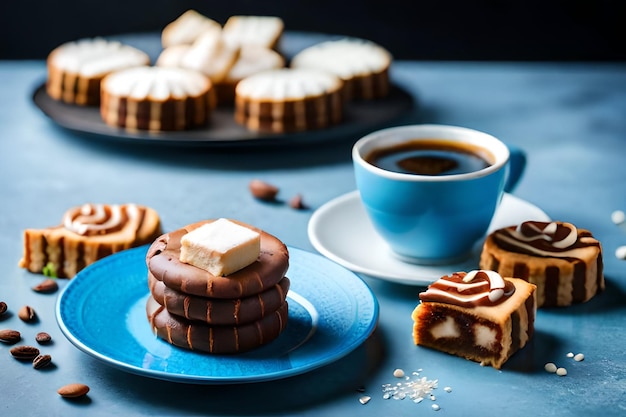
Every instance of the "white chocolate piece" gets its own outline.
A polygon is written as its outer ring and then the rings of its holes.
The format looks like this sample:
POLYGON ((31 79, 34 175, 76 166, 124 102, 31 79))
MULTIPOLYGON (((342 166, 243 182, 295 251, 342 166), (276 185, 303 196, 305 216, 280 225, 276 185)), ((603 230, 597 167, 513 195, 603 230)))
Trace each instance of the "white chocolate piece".
POLYGON ((274 16, 263 16, 238 15, 229 17, 224 26, 222 31, 225 42, 232 47, 237 48, 246 45, 250 45, 263 46, 269 48, 275 47, 284 30, 284 23, 281 18, 274 16))
POLYGON ((187 44, 191 44, 202 34, 206 32, 221 32, 222 28, 218 22, 203 15, 193 9, 189 9, 181 15, 175 20, 166 25, 162 32, 162 45, 164 49, 174 45, 187 44))
POLYGON ((213 222, 204 225, 184 235, 181 240, 180 261, 205 270, 215 276, 226 276, 244 268, 256 261, 260 253, 260 233, 230 221, 227 219, 221 218, 213 222))

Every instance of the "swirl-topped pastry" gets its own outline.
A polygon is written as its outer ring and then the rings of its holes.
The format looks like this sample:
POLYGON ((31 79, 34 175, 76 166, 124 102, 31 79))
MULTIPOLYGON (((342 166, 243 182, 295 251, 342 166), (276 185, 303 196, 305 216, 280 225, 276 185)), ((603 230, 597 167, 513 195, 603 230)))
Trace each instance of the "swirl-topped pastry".
POLYGON ((149 243, 161 234, 160 219, 156 211, 148 207, 134 204, 111 205, 107 204, 86 204, 68 209, 64 215, 61 225, 42 229, 27 229, 24 233, 24 253, 18 265, 35 273, 42 273, 46 267, 52 270, 57 277, 72 277, 86 266, 106 256, 119 251, 149 243))
POLYGON ((88 236, 112 233, 122 229, 130 220, 139 216, 139 210, 136 205, 132 204, 122 206, 118 205, 98 204, 86 204, 82 206, 70 209, 66 212, 63 218, 63 224, 66 229, 78 234, 88 236))
POLYGON ((538 307, 566 306, 587 301, 604 289, 603 263, 601 245, 588 230, 579 229, 571 223, 555 221, 547 222, 527 221, 515 226, 506 227, 495 231, 488 236, 484 244, 479 267, 495 270, 504 275, 521 278, 537 285, 537 293, 538 307))
POLYGON ((479 362, 483 365, 490 365, 499 369, 513 353, 525 346, 534 333, 534 321, 536 312, 535 293, 536 286, 523 280, 514 278, 504 278, 493 270, 476 270, 468 272, 457 272, 439 279, 429 286, 426 291, 419 294, 420 302, 413 312, 412 317, 414 321, 413 336, 415 344, 432 348, 479 362))

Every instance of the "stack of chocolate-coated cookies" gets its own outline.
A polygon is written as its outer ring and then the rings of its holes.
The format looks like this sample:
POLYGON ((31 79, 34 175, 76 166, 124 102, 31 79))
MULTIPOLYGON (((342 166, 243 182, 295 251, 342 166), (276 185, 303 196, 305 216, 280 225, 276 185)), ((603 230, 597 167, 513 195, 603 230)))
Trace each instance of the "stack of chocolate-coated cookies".
POLYGON ((192 224, 170 233, 165 234, 154 241, 147 252, 148 280, 151 293, 146 306, 147 315, 154 333, 171 344, 188 349, 218 354, 226 354, 244 352, 266 344, 277 338, 286 327, 288 316, 288 305, 286 298, 291 281, 285 276, 289 263, 288 248, 277 238, 261 230, 244 225, 260 233, 260 255, 256 261, 242 269, 226 276, 215 276, 205 270, 180 261, 181 240, 184 235, 212 220, 192 224))

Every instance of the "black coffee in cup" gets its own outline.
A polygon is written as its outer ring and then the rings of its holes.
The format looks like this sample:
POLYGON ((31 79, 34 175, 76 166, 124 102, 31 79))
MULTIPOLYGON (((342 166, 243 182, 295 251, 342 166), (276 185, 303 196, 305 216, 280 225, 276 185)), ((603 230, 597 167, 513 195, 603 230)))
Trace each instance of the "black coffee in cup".
POLYGON ((494 158, 489 151, 479 146, 463 142, 458 142, 441 139, 421 139, 419 140, 411 140, 388 147, 376 149, 367 154, 364 159, 369 163, 384 170, 401 173, 435 176, 461 174, 482 170, 493 163, 494 158))

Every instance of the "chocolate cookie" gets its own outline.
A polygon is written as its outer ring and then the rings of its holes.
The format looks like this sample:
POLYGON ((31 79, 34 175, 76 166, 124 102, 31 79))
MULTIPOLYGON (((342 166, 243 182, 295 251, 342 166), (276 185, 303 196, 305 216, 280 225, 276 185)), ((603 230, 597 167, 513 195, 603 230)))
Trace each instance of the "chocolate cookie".
POLYGON ((289 278, 285 277, 277 284, 264 292, 244 298, 232 299, 219 299, 189 295, 172 289, 168 287, 149 273, 148 280, 152 296, 158 303, 166 307, 169 312, 175 315, 185 317, 186 319, 203 321, 211 325, 239 325, 258 320, 279 308, 285 301, 290 284, 289 278))
POLYGON ((288 313, 288 303, 284 302, 276 311, 257 321, 237 326, 212 326, 202 322, 190 320, 171 314, 153 298, 149 296, 146 306, 146 312, 153 331, 156 335, 171 344, 187 349, 217 354, 228 354, 245 352, 268 343, 277 338, 287 325, 288 313))
POLYGON ((289 256, 287 248, 279 239, 261 230, 234 220, 230 220, 260 233, 260 255, 257 261, 243 269, 227 276, 215 276, 206 271, 191 265, 183 263, 179 259, 182 236, 198 227, 215 220, 208 220, 195 223, 159 237, 149 248, 146 259, 149 272, 158 280, 163 282, 167 287, 183 293, 205 297, 231 299, 241 298, 260 293, 276 285, 286 274, 289 264, 289 256))

